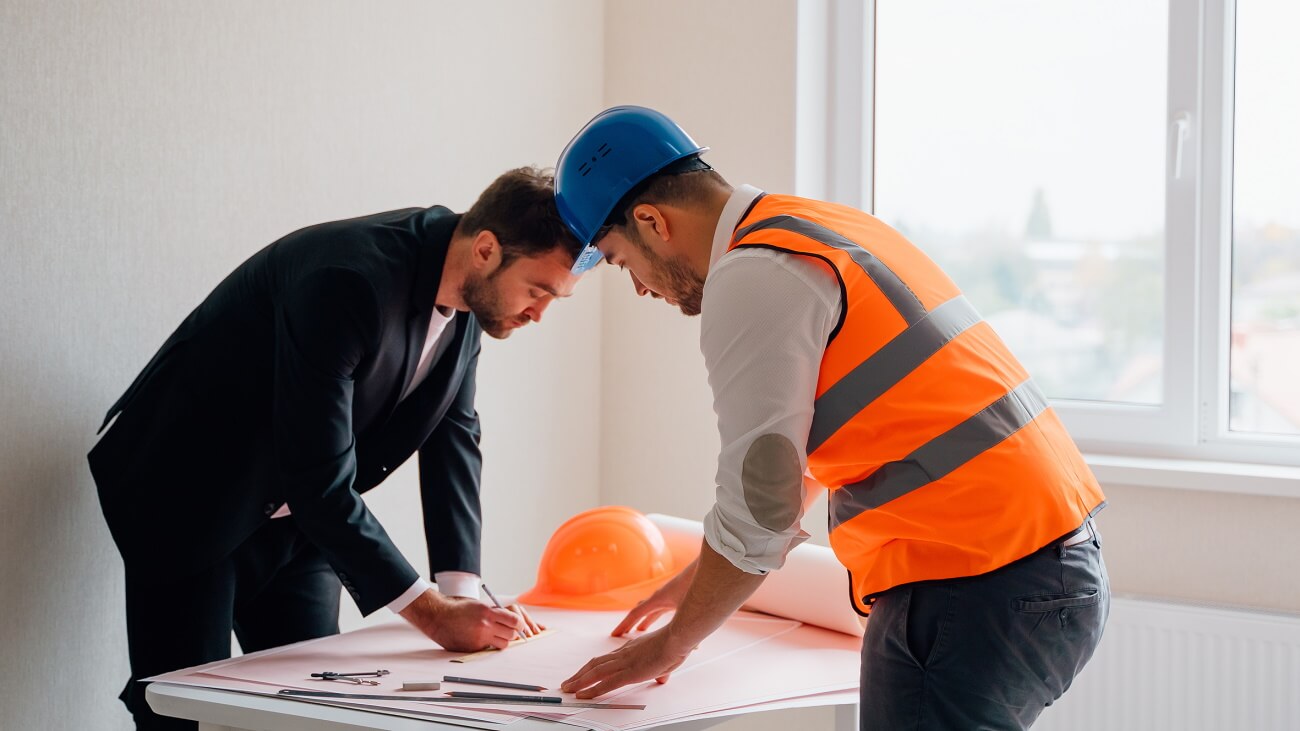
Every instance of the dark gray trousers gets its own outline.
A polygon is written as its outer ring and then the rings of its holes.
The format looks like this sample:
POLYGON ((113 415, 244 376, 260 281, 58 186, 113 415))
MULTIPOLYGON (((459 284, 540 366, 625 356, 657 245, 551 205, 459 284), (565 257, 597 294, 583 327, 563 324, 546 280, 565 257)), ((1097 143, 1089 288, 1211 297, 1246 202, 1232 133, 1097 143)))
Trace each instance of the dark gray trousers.
POLYGON ((145 697, 145 677, 230 657, 232 629, 245 653, 337 633, 341 584, 319 550, 299 531, 291 518, 271 519, 232 554, 216 564, 190 576, 141 576, 128 565, 126 572, 127 637, 132 676, 119 697, 132 713, 139 731, 193 731, 198 723, 154 714, 145 697))
POLYGON ((1044 708, 1062 695, 1092 655, 1101 637, 1110 604, 1109 583, 1101 553, 1101 541, 1095 531, 1092 539, 1066 548, 1061 541, 986 575, 897 587, 878 596, 864 638, 862 655, 860 727, 863 731, 1029 729, 1044 708))

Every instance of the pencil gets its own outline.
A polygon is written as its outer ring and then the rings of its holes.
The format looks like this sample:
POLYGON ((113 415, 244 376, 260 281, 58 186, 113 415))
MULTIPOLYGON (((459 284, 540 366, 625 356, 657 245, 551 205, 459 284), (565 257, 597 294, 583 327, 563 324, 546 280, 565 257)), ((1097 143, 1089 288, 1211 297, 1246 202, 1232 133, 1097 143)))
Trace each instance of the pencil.
MULTIPOLYGON (((492 601, 496 608, 503 609, 505 608, 490 590, 485 583, 481 583, 481 586, 484 591, 492 601)), ((516 637, 521 640, 527 639, 521 630, 516 630, 516 637)))
POLYGON ((564 698, 556 696, 532 696, 508 694, 482 693, 474 692, 454 691, 445 694, 450 697, 459 698, 493 700, 516 702, 545 703, 562 703, 564 698))
POLYGON ((444 676, 443 681, 447 682, 507 688, 519 690, 538 691, 543 691, 547 689, 543 686, 509 682, 492 680, 471 678, 452 676, 444 676))

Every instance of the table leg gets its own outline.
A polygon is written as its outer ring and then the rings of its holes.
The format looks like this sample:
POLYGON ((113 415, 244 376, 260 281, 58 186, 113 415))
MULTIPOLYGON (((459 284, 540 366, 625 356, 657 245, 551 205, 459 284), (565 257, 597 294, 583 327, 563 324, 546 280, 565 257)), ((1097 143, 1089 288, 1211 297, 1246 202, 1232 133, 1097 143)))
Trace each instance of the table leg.
POLYGON ((835 716, 834 727, 835 731, 858 731, 859 727, 859 707, 857 703, 841 705, 835 706, 835 716))

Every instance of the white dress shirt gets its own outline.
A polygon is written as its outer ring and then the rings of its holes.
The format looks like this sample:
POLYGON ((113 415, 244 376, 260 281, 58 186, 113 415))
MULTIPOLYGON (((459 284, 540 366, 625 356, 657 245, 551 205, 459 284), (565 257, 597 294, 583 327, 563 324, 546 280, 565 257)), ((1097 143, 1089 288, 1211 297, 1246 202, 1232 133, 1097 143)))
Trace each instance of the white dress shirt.
POLYGON ((428 331, 422 347, 420 359, 412 379, 403 393, 401 399, 407 398, 426 378, 433 365, 449 347, 451 338, 442 337, 447 326, 455 315, 454 311, 444 312, 440 307, 435 307, 431 315, 428 331))
POLYGON ((702 299, 700 343, 713 393, 722 446, 718 461, 716 503, 703 522, 708 545, 742 571, 761 574, 782 567, 787 552, 809 537, 799 526, 807 492, 802 479, 807 467, 807 442, 821 362, 827 342, 838 321, 841 305, 838 281, 826 265, 808 257, 760 248, 726 251, 737 225, 761 191, 747 185, 735 189, 718 220, 702 299), (784 475, 774 485, 763 472, 784 475), (768 470, 774 463, 789 469, 768 470))

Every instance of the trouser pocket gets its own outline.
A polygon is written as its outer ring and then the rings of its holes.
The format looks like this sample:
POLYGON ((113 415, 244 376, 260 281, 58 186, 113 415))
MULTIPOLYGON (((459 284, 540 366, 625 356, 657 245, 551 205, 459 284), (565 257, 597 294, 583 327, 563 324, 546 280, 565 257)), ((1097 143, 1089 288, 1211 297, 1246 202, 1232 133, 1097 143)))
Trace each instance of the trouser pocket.
POLYGON ((919 585, 908 588, 909 597, 905 622, 905 640, 907 649, 918 666, 924 669, 931 663, 950 623, 954 601, 953 590, 943 585, 919 585))
POLYGON ((1101 593, 1098 588, 1065 593, 1055 594, 1043 594, 1024 596, 1013 600, 1012 605, 1016 611, 1025 612, 1047 612, 1064 609, 1086 607, 1098 604, 1101 600, 1101 593))

